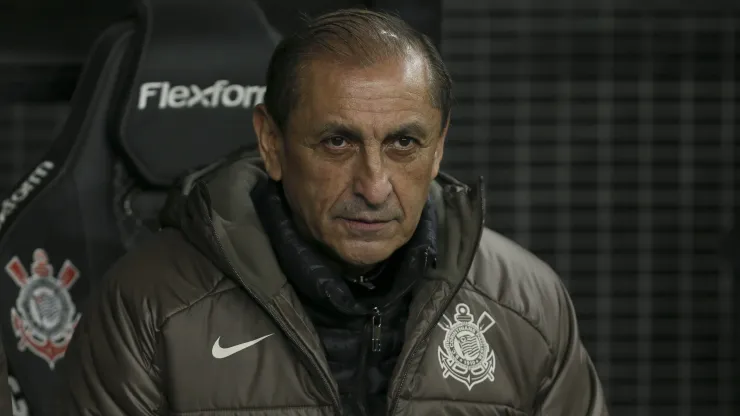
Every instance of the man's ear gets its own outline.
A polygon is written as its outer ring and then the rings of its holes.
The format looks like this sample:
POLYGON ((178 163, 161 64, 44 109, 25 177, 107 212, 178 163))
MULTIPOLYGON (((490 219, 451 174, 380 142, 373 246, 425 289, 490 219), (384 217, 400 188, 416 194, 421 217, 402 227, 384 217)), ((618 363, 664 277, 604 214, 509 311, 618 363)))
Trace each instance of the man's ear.
POLYGON ((441 162, 443 157, 445 141, 449 126, 450 122, 450 118, 448 114, 447 120, 436 145, 433 164, 431 179, 435 179, 439 173, 441 162))
POLYGON ((280 181, 282 177, 282 167, 280 161, 280 153, 282 150, 282 145, 281 134, 264 104, 259 104, 254 108, 253 115, 253 125, 257 137, 260 154, 268 174, 274 181, 280 181))

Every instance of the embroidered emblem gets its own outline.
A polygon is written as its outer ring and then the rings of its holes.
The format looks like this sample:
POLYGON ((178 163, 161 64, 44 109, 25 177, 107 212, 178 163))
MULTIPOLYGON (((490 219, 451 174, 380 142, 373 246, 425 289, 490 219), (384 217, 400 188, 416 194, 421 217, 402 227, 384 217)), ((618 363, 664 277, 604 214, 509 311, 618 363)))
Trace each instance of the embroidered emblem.
POLYGON ((49 261, 46 251, 41 248, 33 251, 33 261, 29 273, 17 256, 12 258, 5 268, 6 272, 20 288, 15 307, 11 309, 11 321, 15 335, 19 338, 18 349, 22 351, 28 350, 46 361, 53 371, 56 362, 63 357, 78 321, 80 317, 68 291, 78 279, 80 274, 77 268, 68 260, 64 262, 58 274, 54 276, 54 270, 49 261))
POLYGON ((466 385, 470 391, 474 386, 486 380, 494 381, 495 359, 494 353, 486 340, 484 335, 495 323, 494 319, 486 312, 480 315, 476 323, 475 318, 470 312, 470 307, 460 302, 455 308, 454 323, 445 314, 438 324, 446 333, 442 346, 438 346, 438 357, 444 379, 451 377, 466 385))

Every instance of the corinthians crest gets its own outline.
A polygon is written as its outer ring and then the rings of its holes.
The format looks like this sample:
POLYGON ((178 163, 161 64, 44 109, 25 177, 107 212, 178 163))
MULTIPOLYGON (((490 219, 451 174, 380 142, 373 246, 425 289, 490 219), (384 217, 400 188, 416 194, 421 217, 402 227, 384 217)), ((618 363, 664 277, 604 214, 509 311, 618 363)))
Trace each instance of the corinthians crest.
POLYGON ((486 312, 480 315, 477 322, 466 304, 460 303, 455 308, 454 323, 445 314, 438 324, 446 333, 443 343, 438 349, 438 357, 445 379, 450 377, 464 384, 471 390, 477 384, 487 380, 494 381, 495 359, 494 353, 487 342, 484 335, 495 323, 492 317, 486 312))
POLYGON ((18 347, 20 351, 28 350, 46 361, 53 371, 56 362, 63 357, 75 327, 80 317, 70 296, 68 289, 74 285, 80 274, 78 270, 69 260, 65 261, 56 277, 45 250, 37 248, 33 253, 33 260, 29 272, 17 256, 12 258, 5 268, 8 274, 20 288, 15 307, 11 311, 11 321, 15 334, 19 339, 18 347))

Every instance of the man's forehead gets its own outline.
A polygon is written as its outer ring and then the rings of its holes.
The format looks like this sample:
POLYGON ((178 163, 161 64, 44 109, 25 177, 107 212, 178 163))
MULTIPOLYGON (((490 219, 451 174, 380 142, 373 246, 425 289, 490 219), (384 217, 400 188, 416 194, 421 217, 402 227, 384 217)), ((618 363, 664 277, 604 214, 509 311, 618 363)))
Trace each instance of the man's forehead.
POLYGON ((405 58, 388 58, 369 66, 365 66, 326 59, 313 59, 302 72, 301 89, 306 99, 313 101, 326 99, 349 98, 380 98, 384 96, 391 98, 395 95, 402 98, 415 99, 428 99, 430 85, 427 66, 423 60, 415 55, 405 58))
POLYGON ((324 60, 312 62, 303 72, 304 76, 301 80, 301 98, 295 111, 303 114, 297 117, 304 123, 312 124, 312 130, 322 124, 351 124, 351 119, 359 113, 382 120, 383 124, 396 125, 413 123, 423 125, 435 122, 439 117, 439 110, 432 105, 425 66, 417 60, 402 61, 390 60, 368 67, 363 67, 324 60))

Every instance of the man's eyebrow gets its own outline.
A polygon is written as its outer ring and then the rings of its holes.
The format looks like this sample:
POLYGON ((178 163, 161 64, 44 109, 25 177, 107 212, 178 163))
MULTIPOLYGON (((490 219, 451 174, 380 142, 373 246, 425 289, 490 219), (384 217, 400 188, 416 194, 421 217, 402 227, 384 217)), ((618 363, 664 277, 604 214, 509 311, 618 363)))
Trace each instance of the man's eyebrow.
MULTIPOLYGON (((354 140, 361 140, 363 136, 360 130, 339 122, 329 121, 331 122, 324 123, 317 131, 318 136, 336 135, 348 138, 354 140)), ((386 138, 393 138, 405 136, 413 136, 419 138, 425 138, 428 134, 427 130, 424 125, 418 122, 409 122, 401 125, 394 129, 386 135, 386 138)))
POLYGON ((419 138, 424 138, 428 135, 427 130, 421 123, 417 122, 410 122, 402 125, 397 128, 388 134, 388 137, 413 136, 419 138))
POLYGON ((327 122, 320 127, 317 131, 317 135, 319 136, 336 135, 348 138, 349 139, 358 140, 362 138, 362 133, 358 130, 347 125, 337 122, 327 122))

